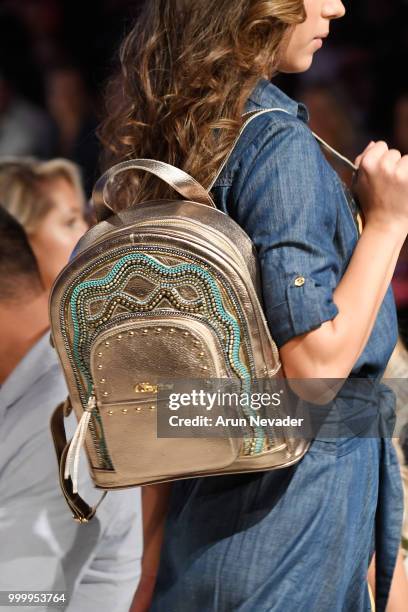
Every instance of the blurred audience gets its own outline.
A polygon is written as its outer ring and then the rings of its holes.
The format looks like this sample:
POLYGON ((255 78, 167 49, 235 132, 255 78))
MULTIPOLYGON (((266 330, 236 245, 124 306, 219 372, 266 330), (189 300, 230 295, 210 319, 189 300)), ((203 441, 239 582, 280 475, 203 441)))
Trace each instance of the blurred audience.
MULTIPOLYGON (((106 498, 99 508, 97 516, 88 524, 80 524, 74 521, 60 489, 57 462, 49 427, 49 420, 57 404, 65 400, 67 393, 64 377, 55 352, 49 343, 48 288, 43 284, 34 254, 20 224, 0 206, 0 332, 2 340, 0 352, 0 591, 64 591, 66 599, 61 608, 69 612, 122 612, 128 609, 139 578, 141 551, 141 528, 140 493, 138 489, 116 492, 106 498)), ((101 496, 94 488, 83 455, 80 470, 82 494, 91 503, 95 504, 101 496)), ((71 436, 77 423, 72 412, 66 423, 71 436)), ((45 611, 49 604, 36 609, 45 611)), ((53 258, 54 252, 51 248, 48 257, 53 258)))
POLYGON ((91 97, 80 71, 72 67, 55 68, 47 73, 45 90, 47 107, 50 114, 55 123, 56 131, 55 149, 58 155, 71 159, 81 167, 87 194, 91 191, 93 184, 97 178, 98 170, 99 147, 96 135, 97 123, 94 112, 91 97))
POLYGON ((50 156, 52 152, 52 123, 44 112, 34 105, 15 93, 10 83, 0 73, 0 156, 7 155, 33 155, 44 158, 50 156))
POLYGON ((36 65, 31 53, 32 47, 30 37, 23 23, 8 9, 11 5, 2 2, 0 6, 0 155, 34 155, 42 158, 46 158, 53 154, 52 147, 52 123, 46 111, 42 106, 42 84, 41 71, 36 65))
POLYGON ((16 2, 13 0, 7 0, 9 11, 17 17, 25 28, 29 35, 31 44, 31 53, 38 64, 44 66, 55 60, 62 52, 61 45, 63 41, 64 23, 63 7, 64 3, 59 0, 20 0, 16 2))
POLYGON ((66 264, 75 246, 88 227, 84 217, 85 196, 82 187, 78 168, 73 163, 63 159, 57 159, 45 162, 25 158, 23 159, 0 159, 0 203, 19 221, 26 231, 31 246, 38 262, 44 286, 49 290, 60 271, 66 264))

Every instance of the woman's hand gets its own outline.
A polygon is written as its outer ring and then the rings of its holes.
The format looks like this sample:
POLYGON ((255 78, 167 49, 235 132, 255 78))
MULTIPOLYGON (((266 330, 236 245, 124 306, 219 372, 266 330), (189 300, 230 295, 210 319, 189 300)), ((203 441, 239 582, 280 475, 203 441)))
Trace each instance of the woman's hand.
POLYGON ((390 150, 385 142, 380 141, 370 143, 362 154, 356 158, 355 162, 359 169, 355 188, 364 216, 366 223, 371 223, 381 228, 396 228, 399 232, 404 231, 408 234, 408 156, 401 156, 400 152, 394 149, 390 150))

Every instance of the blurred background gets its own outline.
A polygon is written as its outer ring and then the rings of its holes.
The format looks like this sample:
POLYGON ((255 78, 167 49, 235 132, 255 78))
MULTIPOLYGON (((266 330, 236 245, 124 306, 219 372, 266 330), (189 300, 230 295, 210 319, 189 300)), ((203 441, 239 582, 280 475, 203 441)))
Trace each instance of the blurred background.
MULTIPOLYGON (((80 167, 87 197, 99 173, 98 158, 100 153, 95 129, 102 115, 102 98, 105 81, 115 67, 118 44, 136 17, 141 0, 99 0, 95 2, 78 2, 72 0, 3 0, 0 4, 0 156, 35 156, 41 159, 64 157, 76 162, 80 167)), ((347 17, 332 24, 332 33, 310 71, 301 76, 279 77, 279 84, 292 96, 306 103, 310 111, 312 128, 338 150, 352 159, 365 147, 369 140, 385 139, 391 145, 408 154, 408 0, 346 0, 347 17)), ((393 282, 403 340, 408 342, 408 253, 404 247, 393 282)))

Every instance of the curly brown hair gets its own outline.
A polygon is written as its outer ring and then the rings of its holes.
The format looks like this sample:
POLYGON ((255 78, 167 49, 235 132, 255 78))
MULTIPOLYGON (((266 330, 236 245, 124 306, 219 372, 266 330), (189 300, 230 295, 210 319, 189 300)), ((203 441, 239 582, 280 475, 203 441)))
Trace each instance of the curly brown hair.
MULTIPOLYGON (((107 116, 98 133, 105 149, 104 166, 135 157, 158 159, 182 168, 207 188, 235 139, 242 124, 241 118, 247 98, 261 76, 271 78, 274 73, 288 30, 305 19, 303 0, 146 0, 135 25, 123 42, 120 52, 120 70, 108 85, 106 97, 107 116)), ((173 196, 161 182, 151 177, 129 172, 123 182, 118 184, 117 202, 123 202, 124 189, 129 204, 129 191, 141 201, 173 196)))

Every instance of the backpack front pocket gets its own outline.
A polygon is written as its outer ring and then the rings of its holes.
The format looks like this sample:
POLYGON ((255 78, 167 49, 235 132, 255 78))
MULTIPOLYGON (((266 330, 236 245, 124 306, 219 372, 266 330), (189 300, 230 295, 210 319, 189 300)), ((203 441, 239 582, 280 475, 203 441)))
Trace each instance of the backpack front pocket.
POLYGON ((142 319, 134 318, 100 334, 92 344, 90 360, 95 395, 105 437, 106 448, 114 469, 123 481, 134 481, 140 472, 140 480, 159 479, 190 472, 192 463, 198 471, 219 470, 231 464, 239 454, 242 443, 241 438, 201 437, 172 437, 157 437, 157 411, 170 409, 164 400, 158 400, 157 392, 159 383, 163 381, 230 378, 227 360, 217 332, 208 325, 189 316, 171 317, 161 317, 156 314, 142 319))

